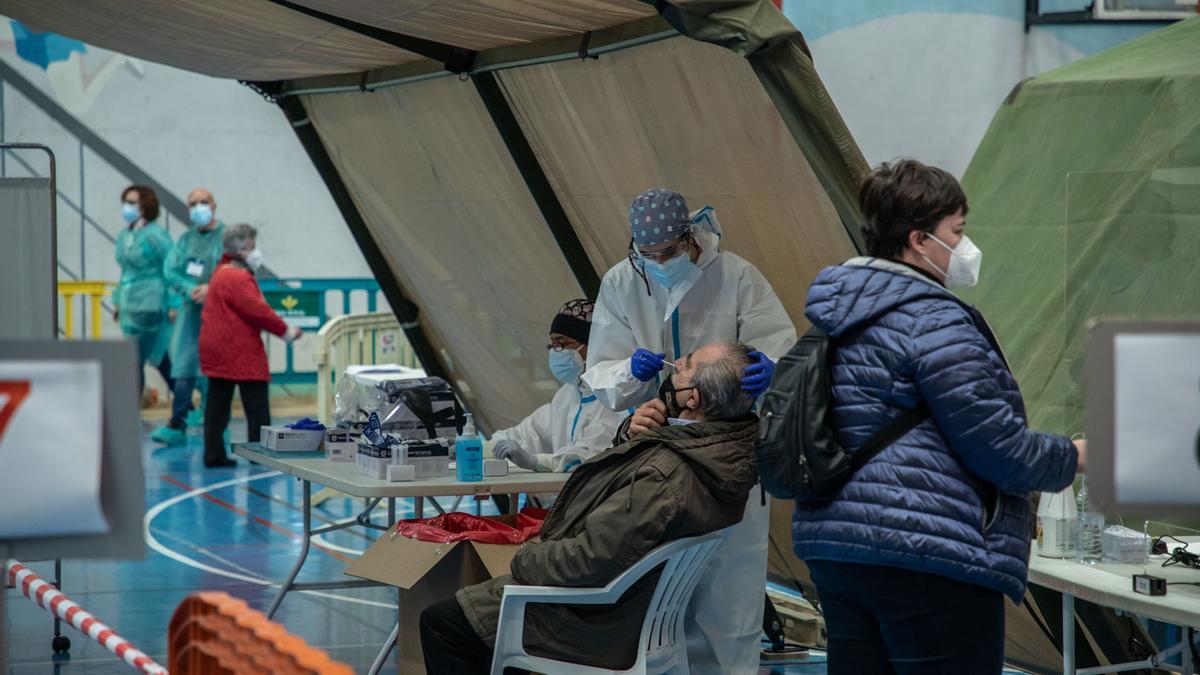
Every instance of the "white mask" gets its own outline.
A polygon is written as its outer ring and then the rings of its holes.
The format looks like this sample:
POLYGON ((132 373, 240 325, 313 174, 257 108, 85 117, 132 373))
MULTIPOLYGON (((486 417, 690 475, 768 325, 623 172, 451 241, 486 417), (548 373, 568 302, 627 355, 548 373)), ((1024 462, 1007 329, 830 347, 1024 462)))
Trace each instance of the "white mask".
POLYGON ((258 271, 262 264, 262 255, 259 249, 255 248, 244 255, 244 261, 249 268, 253 271, 258 271))
POLYGON ((943 275, 947 288, 967 288, 975 286, 978 282, 981 266, 982 252, 965 234, 957 245, 953 248, 930 233, 931 238, 951 253, 948 269, 942 270, 928 258, 922 255, 923 259, 943 275))

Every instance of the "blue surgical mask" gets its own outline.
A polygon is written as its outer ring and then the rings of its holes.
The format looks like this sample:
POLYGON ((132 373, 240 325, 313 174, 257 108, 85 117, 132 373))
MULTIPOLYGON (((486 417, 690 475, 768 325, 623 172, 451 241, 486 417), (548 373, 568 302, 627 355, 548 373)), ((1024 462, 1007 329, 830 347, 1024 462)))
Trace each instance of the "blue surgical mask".
POLYGON ((557 380, 564 384, 576 384, 584 371, 584 362, 579 352, 573 349, 564 349, 560 351, 548 351, 549 368, 557 380))
POLYGON ((209 225, 213 217, 213 209, 208 203, 197 203, 189 209, 189 217, 192 224, 196 227, 203 227, 209 225))
POLYGON ((690 259, 688 255, 684 254, 671 259, 663 263, 651 261, 646 261, 645 270, 647 274, 663 287, 669 289, 687 279, 697 267, 690 259))
POLYGON ((135 204, 123 202, 122 207, 122 217, 127 224, 132 224, 138 220, 141 216, 139 207, 135 204))

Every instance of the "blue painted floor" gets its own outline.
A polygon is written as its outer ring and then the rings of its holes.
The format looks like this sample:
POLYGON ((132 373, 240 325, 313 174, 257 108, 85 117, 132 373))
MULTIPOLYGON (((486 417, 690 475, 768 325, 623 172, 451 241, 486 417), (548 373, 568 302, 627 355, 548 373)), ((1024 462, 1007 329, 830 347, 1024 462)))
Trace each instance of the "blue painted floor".
MULTIPOLYGON (((302 528, 300 483, 242 462, 235 469, 205 470, 201 462, 201 437, 191 434, 186 447, 163 448, 144 441, 144 461, 149 532, 147 558, 138 562, 68 561, 63 564, 63 591, 103 622, 164 665, 166 661, 167 625, 178 602, 197 590, 222 590, 264 611, 276 591, 268 585, 285 577, 298 555, 302 528), (218 485, 199 496, 183 497, 190 490, 218 485)), ((381 587, 310 594, 289 593, 275 618, 291 632, 365 673, 394 623, 395 593, 381 587)), ((72 642, 69 659, 52 660, 50 615, 9 588, 4 602, 8 634, 10 675, 40 675, 46 673, 130 673, 134 670, 74 629, 63 627, 72 642)), ((350 559, 370 543, 360 527, 327 535, 328 548, 312 550, 299 580, 303 581, 344 579, 343 570, 350 559)), ((362 502, 341 498, 326 501, 316 512, 315 521, 330 521, 356 515, 362 502)), ((761 671, 794 675, 825 672, 823 656, 814 656, 806 663, 761 671)), ((45 579, 53 578, 53 564, 35 561, 28 566, 45 579)), ((233 440, 244 438, 244 424, 234 423, 233 440)), ((412 517, 410 502, 398 507, 399 517, 412 517)), ((385 518, 382 508, 378 510, 379 523, 385 518)), ((486 513, 495 511, 489 501, 486 513)), ((383 672, 397 672, 394 665, 383 672)))

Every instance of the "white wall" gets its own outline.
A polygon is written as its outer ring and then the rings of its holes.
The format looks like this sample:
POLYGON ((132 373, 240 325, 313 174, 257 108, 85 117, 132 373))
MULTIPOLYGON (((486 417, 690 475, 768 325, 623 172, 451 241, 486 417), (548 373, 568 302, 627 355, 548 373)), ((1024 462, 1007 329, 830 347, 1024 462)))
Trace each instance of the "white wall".
MULTIPOLYGON (((371 277, 370 272, 327 190, 280 110, 243 85, 148 62, 130 62, 120 55, 93 47, 45 69, 16 55, 9 20, 0 20, 0 58, 68 108, 85 124, 183 200, 196 185, 210 188, 218 201, 218 217, 227 222, 247 222, 259 229, 265 264, 283 277, 371 277)), ((120 226, 119 192, 130 181, 89 150, 83 151, 81 191, 80 143, 7 84, 2 95, 4 140, 48 143, 58 156, 59 189, 114 236, 120 226)), ((117 280, 112 245, 86 227, 82 261, 80 255, 80 215, 59 201, 60 259, 75 272, 84 267, 87 278, 117 280)), ((10 157, 5 163, 9 175, 25 175, 10 157)), ((182 233, 181 224, 172 217, 169 229, 174 237, 182 233)), ((34 165, 44 171, 45 160, 37 159, 34 165)))
MULTIPOLYGON (((1158 28, 1161 24, 1125 25, 1101 24, 1033 27, 1027 34, 1024 29, 1024 0, 785 0, 784 12, 808 39, 818 72, 866 158, 872 165, 906 155, 943 167, 961 177, 999 106, 1017 82, 1158 28)), ((1083 0, 1043 1, 1043 11, 1079 9, 1083 0)))

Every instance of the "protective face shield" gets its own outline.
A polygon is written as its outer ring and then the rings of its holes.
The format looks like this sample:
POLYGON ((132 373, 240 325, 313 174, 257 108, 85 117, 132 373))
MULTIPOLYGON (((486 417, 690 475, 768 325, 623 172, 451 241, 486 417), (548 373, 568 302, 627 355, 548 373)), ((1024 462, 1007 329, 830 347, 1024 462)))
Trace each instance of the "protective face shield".
POLYGON ((243 255, 243 260, 251 270, 256 272, 262 267, 262 255, 260 249, 256 248, 243 255))
POLYGON ((123 202, 121 211, 123 220, 127 224, 132 224, 138 220, 141 216, 140 210, 137 204, 127 202, 123 202))
POLYGON ((662 263, 650 261, 645 262, 645 269, 647 274, 663 287, 669 289, 685 281, 695 274, 700 272, 699 267, 691 261, 689 256, 685 254, 670 259, 662 263))
POLYGON ((658 394, 659 400, 663 402, 667 410, 668 418, 679 418, 684 410, 683 405, 679 404, 676 397, 680 392, 691 391, 698 388, 692 387, 675 388, 673 381, 673 376, 668 376, 659 387, 658 394))
POLYGON ((557 380, 564 384, 574 384, 578 382, 584 371, 585 366, 582 358, 578 351, 573 349, 552 350, 548 351, 549 368, 557 380))
POLYGON ((192 224, 196 227, 203 227, 208 225, 212 221, 213 215, 213 207, 206 203, 201 202, 192 206, 189 211, 189 218, 192 224))
POLYGON ((956 247, 951 247, 934 235, 930 234, 930 238, 948 250, 951 254, 948 269, 943 270, 926 257, 922 256, 931 266, 944 276, 946 288, 968 288, 976 285, 980 274, 982 253, 965 234, 956 247))

